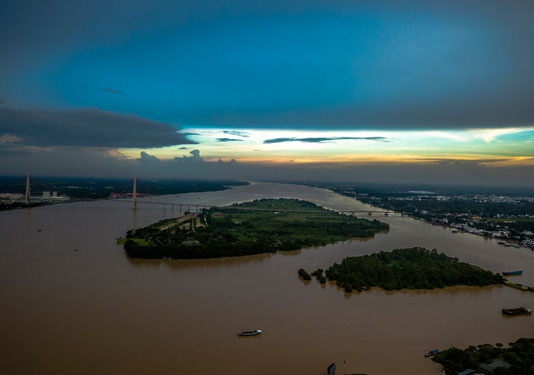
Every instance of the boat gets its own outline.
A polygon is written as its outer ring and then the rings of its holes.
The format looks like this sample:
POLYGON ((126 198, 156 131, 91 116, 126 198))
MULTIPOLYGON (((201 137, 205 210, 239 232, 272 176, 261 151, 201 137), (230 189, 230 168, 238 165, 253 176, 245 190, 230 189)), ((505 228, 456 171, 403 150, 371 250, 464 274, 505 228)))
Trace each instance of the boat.
POLYGON ((522 275, 523 270, 520 270, 516 271, 509 271, 503 272, 501 273, 505 276, 517 276, 522 275))
POLYGON ((516 288, 523 290, 528 290, 528 287, 524 285, 517 283, 515 284, 516 288))
POLYGON ((532 310, 524 307, 520 307, 518 308, 504 309, 503 307, 502 312, 502 313, 506 315, 512 315, 510 316, 517 315, 530 315, 532 312, 532 310))
POLYGON ((245 331, 238 333, 238 336, 256 336, 261 334, 262 332, 261 328, 253 331, 245 331))
POLYGON ((431 350, 425 354, 425 357, 431 357, 437 354, 440 351, 437 349, 433 349, 435 350, 431 350))

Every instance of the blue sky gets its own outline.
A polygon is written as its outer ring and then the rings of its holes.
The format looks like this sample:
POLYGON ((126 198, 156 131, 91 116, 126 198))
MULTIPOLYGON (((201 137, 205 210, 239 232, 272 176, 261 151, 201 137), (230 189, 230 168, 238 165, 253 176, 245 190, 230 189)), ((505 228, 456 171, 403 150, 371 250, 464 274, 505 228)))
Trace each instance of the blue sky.
MULTIPOLYGON (((13 37, 21 42, 11 49, 36 49, 18 53, 32 58, 12 62, 10 74, 2 77, 2 99, 17 106, 41 106, 65 108, 93 107, 123 113, 132 113, 158 121, 199 126, 325 128, 422 128, 531 126, 532 109, 526 106, 526 93, 532 94, 529 62, 534 62, 530 45, 520 42, 526 33, 532 35, 532 27, 525 29, 520 6, 510 15, 489 11, 498 1, 484 6, 478 2, 408 2, 401 6, 393 2, 289 2, 287 9, 273 5, 253 7, 239 2, 214 6, 211 12, 202 12, 212 2, 200 2, 197 7, 177 3, 174 15, 143 17, 144 7, 135 1, 129 7, 130 17, 138 19, 133 26, 121 21, 121 6, 108 8, 97 2, 86 12, 58 3, 56 17, 80 18, 85 27, 49 25, 53 20, 42 20, 45 35, 52 34, 38 46, 26 45, 33 35, 25 30, 13 37), (63 32, 72 34, 70 38, 60 34, 59 41, 53 37, 63 32), (116 23, 110 20, 113 15, 119 17, 116 23)), ((24 17, 38 20, 38 10, 46 12, 39 17, 49 17, 54 10, 12 5, 24 17)), ((12 14, 6 10, 3 17, 10 27, 12 14)), ((160 7, 172 13, 172 6, 163 2, 160 7)))
POLYGON ((534 76, 531 71, 534 64, 534 28, 530 18, 534 5, 524 1, 352 1, 288 1, 284 3, 235 1, 96 1, 85 3, 66 1, 7 1, 0 4, 0 49, 4 57, 0 62, 0 155, 25 150, 52 152, 62 148, 98 147, 134 160, 144 151, 165 160, 188 155, 184 145, 193 143, 207 160, 270 161, 347 162, 381 161, 429 158, 508 159, 525 164, 532 156, 534 76), (238 141, 224 141, 224 131, 245 130, 252 136, 238 141), (275 130, 284 130, 292 142, 264 143, 275 130), (384 142, 360 139, 370 133, 386 138, 384 142), (302 142, 297 139, 338 137, 320 142, 302 142))

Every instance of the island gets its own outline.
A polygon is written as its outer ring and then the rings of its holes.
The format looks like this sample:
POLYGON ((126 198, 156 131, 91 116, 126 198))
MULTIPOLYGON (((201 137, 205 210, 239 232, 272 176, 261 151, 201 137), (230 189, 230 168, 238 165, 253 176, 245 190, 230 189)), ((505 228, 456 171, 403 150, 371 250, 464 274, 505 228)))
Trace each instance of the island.
MULTIPOLYGON (((495 284, 502 284, 505 279, 500 275, 460 261, 456 258, 449 257, 442 253, 438 253, 436 249, 430 250, 420 247, 397 249, 390 252, 380 252, 363 256, 344 258, 340 264, 336 263, 328 268, 323 277, 323 270, 319 269, 311 273, 322 283, 326 282, 325 278, 332 281, 349 293, 355 290, 360 291, 373 287, 378 287, 388 290, 413 289, 429 289, 460 285, 483 286, 495 284)), ((303 273, 299 271, 299 276, 302 277, 303 273)))
POLYGON ((470 346, 464 350, 454 347, 442 351, 433 356, 433 361, 440 363, 443 367, 445 374, 450 375, 462 374, 489 373, 496 375, 534 375, 534 338, 521 338, 516 341, 509 343, 508 348, 499 342, 495 346, 488 344, 474 346, 470 346))
POLYGON ((237 256, 284 251, 324 245, 357 237, 369 237, 388 228, 388 224, 373 220, 362 219, 328 210, 308 201, 293 199, 262 199, 228 206, 205 209, 199 213, 189 213, 182 217, 164 220, 143 228, 128 232, 124 244, 125 253, 131 258, 158 259, 165 258, 178 259, 207 258, 237 256))

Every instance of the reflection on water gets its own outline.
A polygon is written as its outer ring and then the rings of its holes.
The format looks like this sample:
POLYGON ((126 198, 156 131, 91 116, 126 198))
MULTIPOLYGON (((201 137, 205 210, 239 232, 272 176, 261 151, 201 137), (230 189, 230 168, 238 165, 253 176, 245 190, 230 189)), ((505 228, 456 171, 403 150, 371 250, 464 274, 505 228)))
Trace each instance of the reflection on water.
POLYGON ((138 210, 131 210, 131 204, 111 201, 69 203, 0 213, 0 278, 0 296, 3 308, 0 313, 0 374, 55 374, 59 373, 94 374, 174 374, 178 373, 287 374, 321 374, 331 362, 346 363, 344 372, 378 374, 440 374, 440 367, 422 356, 430 349, 483 343, 510 342, 522 336, 534 336, 534 317, 502 318, 501 307, 534 306, 534 294, 503 287, 458 287, 435 290, 387 292, 377 289, 347 295, 333 283, 304 282, 298 279, 297 270, 302 267, 310 271, 328 266, 346 257, 403 247, 422 246, 434 248, 473 264, 498 272, 513 269, 524 269, 524 275, 513 280, 534 286, 534 253, 524 249, 502 248, 495 241, 464 233, 453 234, 448 228, 434 226, 399 215, 371 216, 390 223, 390 231, 365 239, 355 239, 318 248, 233 258, 193 260, 129 260, 115 240, 127 231, 182 214, 198 205, 224 205, 261 198, 300 198, 337 210, 377 210, 372 207, 326 190, 293 185, 257 183, 224 191, 142 198, 138 202, 138 210), (255 340, 237 339, 236 332, 262 328, 265 334, 255 340), (152 204, 165 201, 167 206, 152 204))
MULTIPOLYGON (((156 259, 147 260, 139 259, 132 259, 125 256, 130 264, 135 267, 158 267, 163 266, 178 270, 184 268, 214 268, 223 267, 226 265, 235 265, 244 264, 259 263, 266 259, 275 255, 275 253, 265 253, 267 254, 262 254, 228 258, 206 259, 197 259, 185 260, 179 259, 166 259, 162 260, 156 259)), ((291 255, 288 253, 296 253, 292 254, 297 256, 296 252, 300 252, 300 250, 293 252, 283 252, 280 254, 291 255)))

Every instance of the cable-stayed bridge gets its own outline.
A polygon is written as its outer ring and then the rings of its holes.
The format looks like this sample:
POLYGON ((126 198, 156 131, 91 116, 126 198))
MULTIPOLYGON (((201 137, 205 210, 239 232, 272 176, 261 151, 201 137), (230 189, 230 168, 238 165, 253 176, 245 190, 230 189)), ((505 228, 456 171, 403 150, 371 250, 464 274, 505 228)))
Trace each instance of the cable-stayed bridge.
MULTIPOLYGON (((260 208, 238 207, 210 205, 184 203, 168 201, 147 201, 137 198, 134 203, 133 199, 110 198, 106 201, 129 204, 135 209, 139 207, 139 205, 156 205, 161 206, 164 208, 177 209, 181 211, 198 212, 202 209, 208 209, 214 207, 219 207, 232 208, 238 210, 242 210, 272 212, 295 213, 311 213, 320 214, 322 211, 302 210, 287 210, 263 208, 259 209, 260 208)), ((337 212, 345 214, 381 214, 383 215, 398 214, 397 212, 384 210, 334 210, 337 212)))

